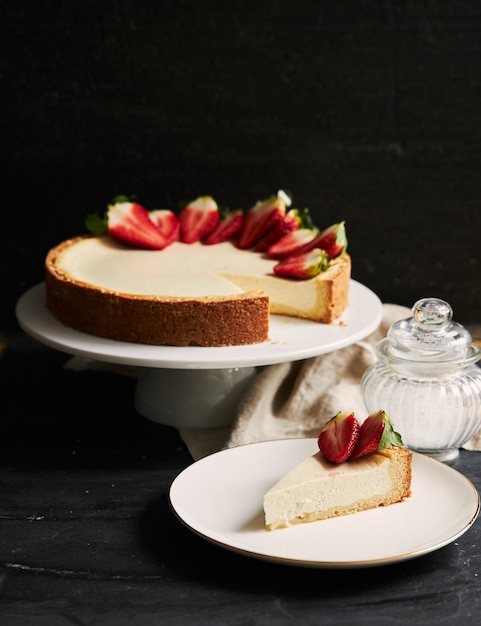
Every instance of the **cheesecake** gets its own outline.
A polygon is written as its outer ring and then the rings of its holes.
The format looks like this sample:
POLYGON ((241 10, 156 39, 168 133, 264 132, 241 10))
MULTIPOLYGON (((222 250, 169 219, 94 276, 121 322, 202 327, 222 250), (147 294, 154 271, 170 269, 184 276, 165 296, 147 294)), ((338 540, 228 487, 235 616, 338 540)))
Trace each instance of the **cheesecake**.
POLYGON ((221 346, 255 344, 269 339, 269 315, 280 314, 330 324, 340 317, 348 305, 351 262, 346 252, 331 260, 327 270, 308 280, 293 280, 277 276, 273 271, 276 261, 254 251, 239 249, 231 240, 210 246, 200 242, 188 244, 177 241, 162 250, 137 249, 105 236, 82 236, 64 241, 49 251, 45 262, 46 306, 60 322, 79 331, 115 340, 156 345, 187 346, 221 346))
POLYGON ((354 513, 403 501, 411 495, 412 465, 412 452, 401 446, 392 446, 354 460, 341 463, 333 463, 326 460, 320 452, 308 457, 282 477, 264 496, 265 527, 270 530, 286 527, 296 523, 311 522, 354 513))

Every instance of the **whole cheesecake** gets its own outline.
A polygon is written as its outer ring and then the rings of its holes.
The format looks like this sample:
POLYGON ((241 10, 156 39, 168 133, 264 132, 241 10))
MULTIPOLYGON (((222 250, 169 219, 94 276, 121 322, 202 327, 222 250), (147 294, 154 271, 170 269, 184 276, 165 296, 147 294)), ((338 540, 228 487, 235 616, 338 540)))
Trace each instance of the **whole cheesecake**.
POLYGON ((45 261, 46 305, 53 315, 65 325, 86 333, 117 340, 157 345, 186 346, 221 346, 255 344, 269 340, 269 314, 281 314, 329 324, 338 319, 348 305, 351 262, 346 251, 331 261, 327 270, 310 279, 297 281, 277 276, 272 271, 276 261, 254 251, 240 249, 229 240, 212 246, 199 243, 188 244, 177 241, 162 250, 136 249, 105 236, 83 236, 67 240, 50 250, 45 261))
POLYGON ((403 500, 411 495, 412 464, 412 452, 404 447, 391 446, 352 461, 337 464, 327 461, 320 452, 304 460, 276 483, 264 496, 265 526, 270 530, 289 526, 295 523, 316 521, 355 513, 380 506, 387 506, 403 500))

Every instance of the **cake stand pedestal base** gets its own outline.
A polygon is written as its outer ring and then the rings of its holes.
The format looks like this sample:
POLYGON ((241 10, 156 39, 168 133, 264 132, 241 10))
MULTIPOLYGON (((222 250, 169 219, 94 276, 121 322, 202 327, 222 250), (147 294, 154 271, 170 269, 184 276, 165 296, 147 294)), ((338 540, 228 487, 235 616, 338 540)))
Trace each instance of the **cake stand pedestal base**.
POLYGON ((237 406, 261 367, 311 358, 343 348, 363 339, 379 327, 382 317, 382 303, 374 293, 356 281, 350 280, 349 306, 337 324, 323 324, 277 315, 270 316, 270 340, 255 345, 202 348, 194 346, 184 347, 162 346, 123 342, 86 334, 64 325, 53 316, 45 305, 46 299, 45 283, 41 283, 31 288, 20 297, 16 309, 17 318, 22 329, 40 342, 69 354, 95 360, 141 368, 134 399, 136 409, 139 414, 155 422, 180 428, 223 427, 231 425, 236 415, 237 406))
POLYGON ((247 389, 258 373, 254 366, 222 369, 168 369, 144 368, 140 374, 135 393, 135 408, 139 414, 155 422, 179 428, 201 428, 224 427, 232 424, 238 404, 247 389))

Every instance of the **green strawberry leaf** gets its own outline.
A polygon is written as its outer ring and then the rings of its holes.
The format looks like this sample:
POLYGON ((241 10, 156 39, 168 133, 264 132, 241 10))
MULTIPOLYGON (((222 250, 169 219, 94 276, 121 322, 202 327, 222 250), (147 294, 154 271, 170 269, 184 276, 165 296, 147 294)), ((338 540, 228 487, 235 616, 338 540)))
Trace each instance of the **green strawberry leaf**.
POLYGON ((99 236, 107 232, 107 221, 105 217, 103 218, 96 214, 88 214, 85 219, 85 225, 89 232, 96 236, 99 236))
POLYGON ((225 219, 229 214, 231 212, 230 208, 226 205, 218 205, 219 216, 221 221, 225 219))
POLYGON ((307 207, 303 209, 295 209, 298 214, 299 224, 299 228, 303 228, 312 229, 316 228, 318 230, 315 226, 312 220, 309 209, 307 207))
POLYGON ((130 197, 124 194, 120 194, 116 196, 112 199, 112 204, 127 202, 134 202, 135 200, 135 196, 130 196, 130 197))
POLYGON ((394 430, 393 424, 387 415, 384 411, 382 411, 384 424, 385 424, 381 438, 378 449, 383 449, 387 448, 391 445, 396 446, 402 446, 403 444, 402 438, 400 434, 394 430))

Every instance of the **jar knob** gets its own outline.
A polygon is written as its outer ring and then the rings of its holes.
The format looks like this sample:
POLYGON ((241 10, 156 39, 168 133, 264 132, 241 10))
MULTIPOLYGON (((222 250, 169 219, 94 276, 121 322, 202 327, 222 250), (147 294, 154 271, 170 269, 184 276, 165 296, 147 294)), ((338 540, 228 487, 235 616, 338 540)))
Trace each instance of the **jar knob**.
POLYGON ((411 309, 412 317, 395 323, 388 331, 387 341, 380 342, 380 353, 414 361, 455 361, 473 358, 476 348, 473 343, 469 331, 459 324, 453 321, 453 310, 449 303, 438 298, 424 298, 417 301, 411 309))
POLYGON ((412 308, 414 322, 419 329, 425 332, 429 332, 438 331, 447 326, 453 317, 453 310, 450 304, 441 299, 431 298, 425 298, 417 301, 412 308))

